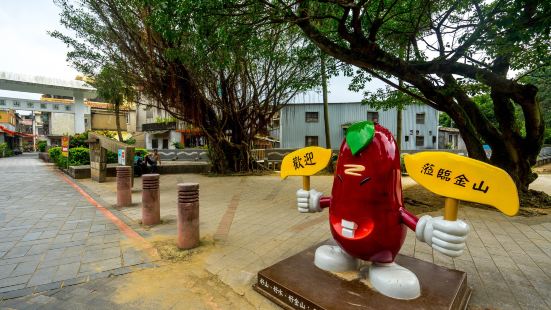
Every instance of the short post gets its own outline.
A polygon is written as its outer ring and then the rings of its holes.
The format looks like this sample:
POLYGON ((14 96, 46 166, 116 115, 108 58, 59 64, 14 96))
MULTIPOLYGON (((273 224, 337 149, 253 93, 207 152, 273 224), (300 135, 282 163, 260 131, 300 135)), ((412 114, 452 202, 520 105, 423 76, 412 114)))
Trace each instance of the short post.
POLYGON ((132 184, 131 182, 132 176, 131 177, 132 169, 130 166, 116 166, 117 190, 117 206, 122 207, 128 206, 132 204, 132 198, 131 194, 132 184))
POLYGON ((181 249, 190 249, 198 246, 200 237, 199 234, 199 183, 182 183, 178 185, 178 220, 177 224, 178 234, 177 246, 181 249))
POLYGON ((154 225, 160 223, 160 199, 159 178, 159 174, 143 174, 142 177, 142 225, 154 225))

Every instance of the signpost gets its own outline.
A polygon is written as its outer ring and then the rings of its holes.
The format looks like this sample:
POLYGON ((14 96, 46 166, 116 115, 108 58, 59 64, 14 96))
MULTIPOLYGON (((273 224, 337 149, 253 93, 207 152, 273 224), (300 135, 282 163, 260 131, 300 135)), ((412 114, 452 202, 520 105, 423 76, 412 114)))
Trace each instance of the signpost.
POLYGON ((446 152, 421 152, 413 155, 405 154, 404 161, 408 173, 416 182, 436 194, 446 197, 444 219, 452 221, 457 220, 457 211, 459 200, 469 201, 493 206, 508 216, 513 216, 519 211, 519 203, 517 189, 512 179, 504 170, 477 160, 446 152))
POLYGON ((331 157, 331 150, 320 147, 313 146, 300 149, 286 155, 283 159, 281 166, 281 171, 280 175, 283 180, 289 176, 303 176, 303 189, 307 191, 310 190, 310 176, 313 175, 322 170, 327 166, 331 157))
POLYGON ((62 136, 61 142, 62 146, 62 156, 64 157, 68 157, 69 150, 69 146, 70 138, 69 136, 62 136))
POLYGON ((61 139, 62 147, 62 156, 67 158, 67 170, 69 167, 69 153, 70 137, 68 136, 62 136, 62 141, 61 139))
POLYGON ((123 165, 127 164, 126 163, 126 154, 125 149, 119 149, 118 152, 118 164, 123 165))

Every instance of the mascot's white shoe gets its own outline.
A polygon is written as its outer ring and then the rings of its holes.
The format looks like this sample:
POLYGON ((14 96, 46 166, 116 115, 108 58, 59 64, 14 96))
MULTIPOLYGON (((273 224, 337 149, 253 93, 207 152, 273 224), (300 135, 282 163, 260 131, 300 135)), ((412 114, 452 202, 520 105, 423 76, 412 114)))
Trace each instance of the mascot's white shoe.
POLYGON ((406 300, 414 299, 420 296, 420 285, 417 276, 409 270, 393 262, 394 263, 372 263, 369 270, 369 279, 375 290, 382 294, 392 298, 406 300))
POLYGON ((358 269, 358 260, 344 252, 344 250, 338 246, 322 245, 316 249, 314 262, 317 267, 324 270, 332 272, 337 272, 354 271, 358 269))

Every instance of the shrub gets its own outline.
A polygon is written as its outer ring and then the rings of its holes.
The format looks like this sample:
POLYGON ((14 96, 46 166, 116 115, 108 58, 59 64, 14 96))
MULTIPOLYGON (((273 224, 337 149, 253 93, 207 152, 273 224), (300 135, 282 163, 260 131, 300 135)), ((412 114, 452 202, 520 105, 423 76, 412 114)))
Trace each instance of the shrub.
POLYGON ((84 147, 75 147, 77 148, 69 149, 69 166, 88 165, 90 162, 90 153, 88 148, 84 147))
POLYGON ((46 150, 47 145, 47 141, 42 140, 37 142, 37 147, 40 153, 41 152, 45 152, 46 150))
POLYGON ((88 148, 88 143, 86 142, 84 142, 88 140, 88 132, 83 132, 85 133, 77 134, 70 136, 70 141, 69 145, 71 149, 72 148, 83 147, 88 148))
POLYGON ((148 150, 143 148, 136 148, 135 151, 135 155, 142 157, 148 154, 148 150))
MULTIPOLYGON (((89 149, 84 147, 69 148, 69 166, 73 166, 86 165, 90 163, 89 149)), ((51 161, 55 163, 58 167, 65 168, 67 167, 67 158, 61 155, 61 147, 53 147, 48 151, 51 161)))
POLYGON ((129 138, 123 142, 129 145, 134 145, 136 142, 135 138, 131 137, 129 138))
POLYGON ((61 147, 53 147, 49 149, 48 152, 51 162, 57 163, 59 157, 63 157, 61 155, 61 147))
POLYGON ((11 149, 9 148, 7 143, 0 143, 0 158, 3 157, 8 157, 13 155, 13 153, 11 149))
POLYGON ((173 145, 176 149, 184 149, 185 147, 183 143, 178 142, 174 142, 173 145))
POLYGON ((112 152, 111 151, 107 151, 107 163, 118 163, 118 153, 112 152))

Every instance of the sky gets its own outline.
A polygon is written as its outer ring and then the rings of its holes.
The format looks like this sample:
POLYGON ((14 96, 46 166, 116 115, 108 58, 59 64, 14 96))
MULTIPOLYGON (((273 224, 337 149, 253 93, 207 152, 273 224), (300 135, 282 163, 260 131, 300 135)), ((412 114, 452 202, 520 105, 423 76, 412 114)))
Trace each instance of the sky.
MULTIPOLYGON (((0 71, 72 80, 79 74, 66 60, 68 49, 62 42, 49 36, 47 32, 55 30, 65 30, 59 22, 60 9, 50 0, 0 0, 0 71)), ((356 102, 362 100, 364 91, 352 92, 348 90, 349 79, 343 76, 331 78, 329 84, 329 102, 356 102)), ((322 102, 321 91, 312 91, 298 96, 295 101, 300 102, 322 102)), ((41 95, 0 90, 0 97, 12 97, 24 99, 38 99, 41 95)), ((379 81, 374 81, 366 86, 366 90, 374 90, 379 87, 383 87, 383 83, 379 81)))

